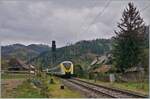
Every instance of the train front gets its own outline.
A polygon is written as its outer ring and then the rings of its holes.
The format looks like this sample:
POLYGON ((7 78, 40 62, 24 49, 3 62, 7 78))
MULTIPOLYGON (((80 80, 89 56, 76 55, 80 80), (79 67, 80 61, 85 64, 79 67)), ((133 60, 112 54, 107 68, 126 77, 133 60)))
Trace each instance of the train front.
POLYGON ((61 68, 61 70, 63 77, 68 78, 70 78, 73 74, 73 63, 70 61, 65 61, 60 64, 61 68))

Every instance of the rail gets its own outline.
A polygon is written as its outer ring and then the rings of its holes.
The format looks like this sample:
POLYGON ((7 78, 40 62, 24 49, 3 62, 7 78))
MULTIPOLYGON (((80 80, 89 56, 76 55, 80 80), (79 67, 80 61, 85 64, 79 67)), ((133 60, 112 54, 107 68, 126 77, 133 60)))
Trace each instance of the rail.
POLYGON ((96 92, 98 95, 99 93, 103 94, 112 98, 148 98, 148 96, 143 95, 133 92, 124 90, 116 89, 117 88, 112 88, 96 84, 89 82, 76 78, 71 78, 73 79, 69 79, 67 80, 73 83, 83 87, 89 90, 96 92))

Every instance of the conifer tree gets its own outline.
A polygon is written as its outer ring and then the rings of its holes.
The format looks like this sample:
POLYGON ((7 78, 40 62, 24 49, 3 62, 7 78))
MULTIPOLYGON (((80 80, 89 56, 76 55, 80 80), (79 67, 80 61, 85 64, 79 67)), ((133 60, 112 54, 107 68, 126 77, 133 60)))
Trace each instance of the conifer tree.
POLYGON ((143 20, 140 15, 139 11, 137 9, 134 5, 133 3, 128 3, 128 7, 124 10, 122 16, 121 21, 122 22, 118 23, 118 31, 115 31, 116 37, 114 37, 113 49, 114 65, 117 67, 118 71, 123 72, 127 69, 131 67, 138 66, 141 60, 141 54, 143 53, 144 35, 144 25, 145 27, 143 20))

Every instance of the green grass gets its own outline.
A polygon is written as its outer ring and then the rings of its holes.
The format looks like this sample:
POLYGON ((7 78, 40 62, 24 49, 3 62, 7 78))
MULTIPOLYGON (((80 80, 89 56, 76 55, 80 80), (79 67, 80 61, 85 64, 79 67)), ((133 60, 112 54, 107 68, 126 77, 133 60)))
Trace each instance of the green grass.
POLYGON ((22 84, 17 86, 16 88, 7 88, 7 91, 3 85, 2 87, 2 91, 4 91, 4 93, 2 93, 2 97, 5 98, 43 98, 45 97, 41 95, 39 91, 39 89, 34 88, 32 84, 31 86, 31 82, 30 84, 26 79, 30 77, 29 76, 28 74, 19 74, 13 73, 9 74, 11 73, 7 74, 6 73, 1 75, 1 79, 4 81, 7 80, 5 81, 14 80, 24 80, 22 84))
POLYGON ((55 84, 50 84, 49 87, 49 91, 52 99, 53 98, 81 98, 85 97, 78 92, 79 91, 72 90, 68 88, 67 89, 66 85, 64 89, 60 89, 60 87, 61 83, 59 79, 55 78, 54 79, 55 84))
MULTIPOLYGON (((96 83, 102 85, 110 87, 117 88, 121 89, 128 90, 143 94, 144 95, 148 95, 149 91, 149 85, 148 81, 146 82, 138 82, 140 83, 136 82, 115 82, 113 83, 100 81, 96 81, 96 83)), ((87 80, 89 81, 93 83, 94 83, 94 80, 87 80)), ((86 80, 88 79, 84 79, 82 80, 86 80)))
POLYGON ((16 88, 16 93, 15 97, 18 98, 46 98, 40 94, 40 90, 36 89, 38 88, 33 88, 33 87, 29 82, 25 81, 26 82, 22 82, 24 83, 16 88))
POLYGON ((7 73, 9 74, 4 73, 6 74, 1 74, 1 79, 24 79, 29 77, 29 75, 27 74, 22 74, 10 73, 11 74, 7 73))
POLYGON ((125 89, 137 92, 147 95, 148 95, 149 91, 149 83, 148 82, 144 82, 138 83, 129 82, 127 83, 116 83, 112 84, 113 87, 122 88, 120 89, 125 89))
POLYGON ((12 90, 7 90, 3 89, 2 91, 6 91, 5 94, 2 94, 2 98, 43 98, 45 97, 41 95, 39 90, 38 89, 33 87, 34 86, 30 84, 32 83, 29 83, 27 80, 25 81, 20 85, 19 84, 17 88, 13 88, 12 90))
POLYGON ((47 96, 41 92, 46 92, 48 95, 48 97, 53 98, 80 98, 84 96, 82 95, 78 92, 79 91, 68 89, 70 88, 65 87, 65 89, 60 89, 60 84, 61 86, 60 80, 58 78, 54 78, 54 82, 55 82, 54 84, 50 84, 48 83, 51 77, 49 75, 46 80, 44 74, 42 78, 38 77, 37 78, 35 77, 34 79, 41 79, 43 81, 44 79, 44 86, 48 86, 48 90, 37 88, 34 87, 31 83, 26 80, 26 79, 28 76, 29 75, 19 74, 12 74, 14 75, 7 74, 3 74, 2 76, 2 80, 20 80, 24 79, 24 80, 21 85, 19 85, 15 88, 11 88, 11 90, 7 90, 9 89, 9 87, 6 91, 4 87, 3 90, 4 91, 5 91, 3 95, 1 96, 4 98, 47 98, 47 96))

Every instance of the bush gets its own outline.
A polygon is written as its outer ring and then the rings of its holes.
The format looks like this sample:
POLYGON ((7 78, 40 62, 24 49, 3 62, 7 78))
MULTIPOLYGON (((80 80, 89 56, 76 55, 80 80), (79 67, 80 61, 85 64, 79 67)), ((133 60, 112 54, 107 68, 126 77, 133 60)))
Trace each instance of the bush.
POLYGON ((109 74, 105 73, 98 73, 98 80, 105 81, 109 81, 109 74))

